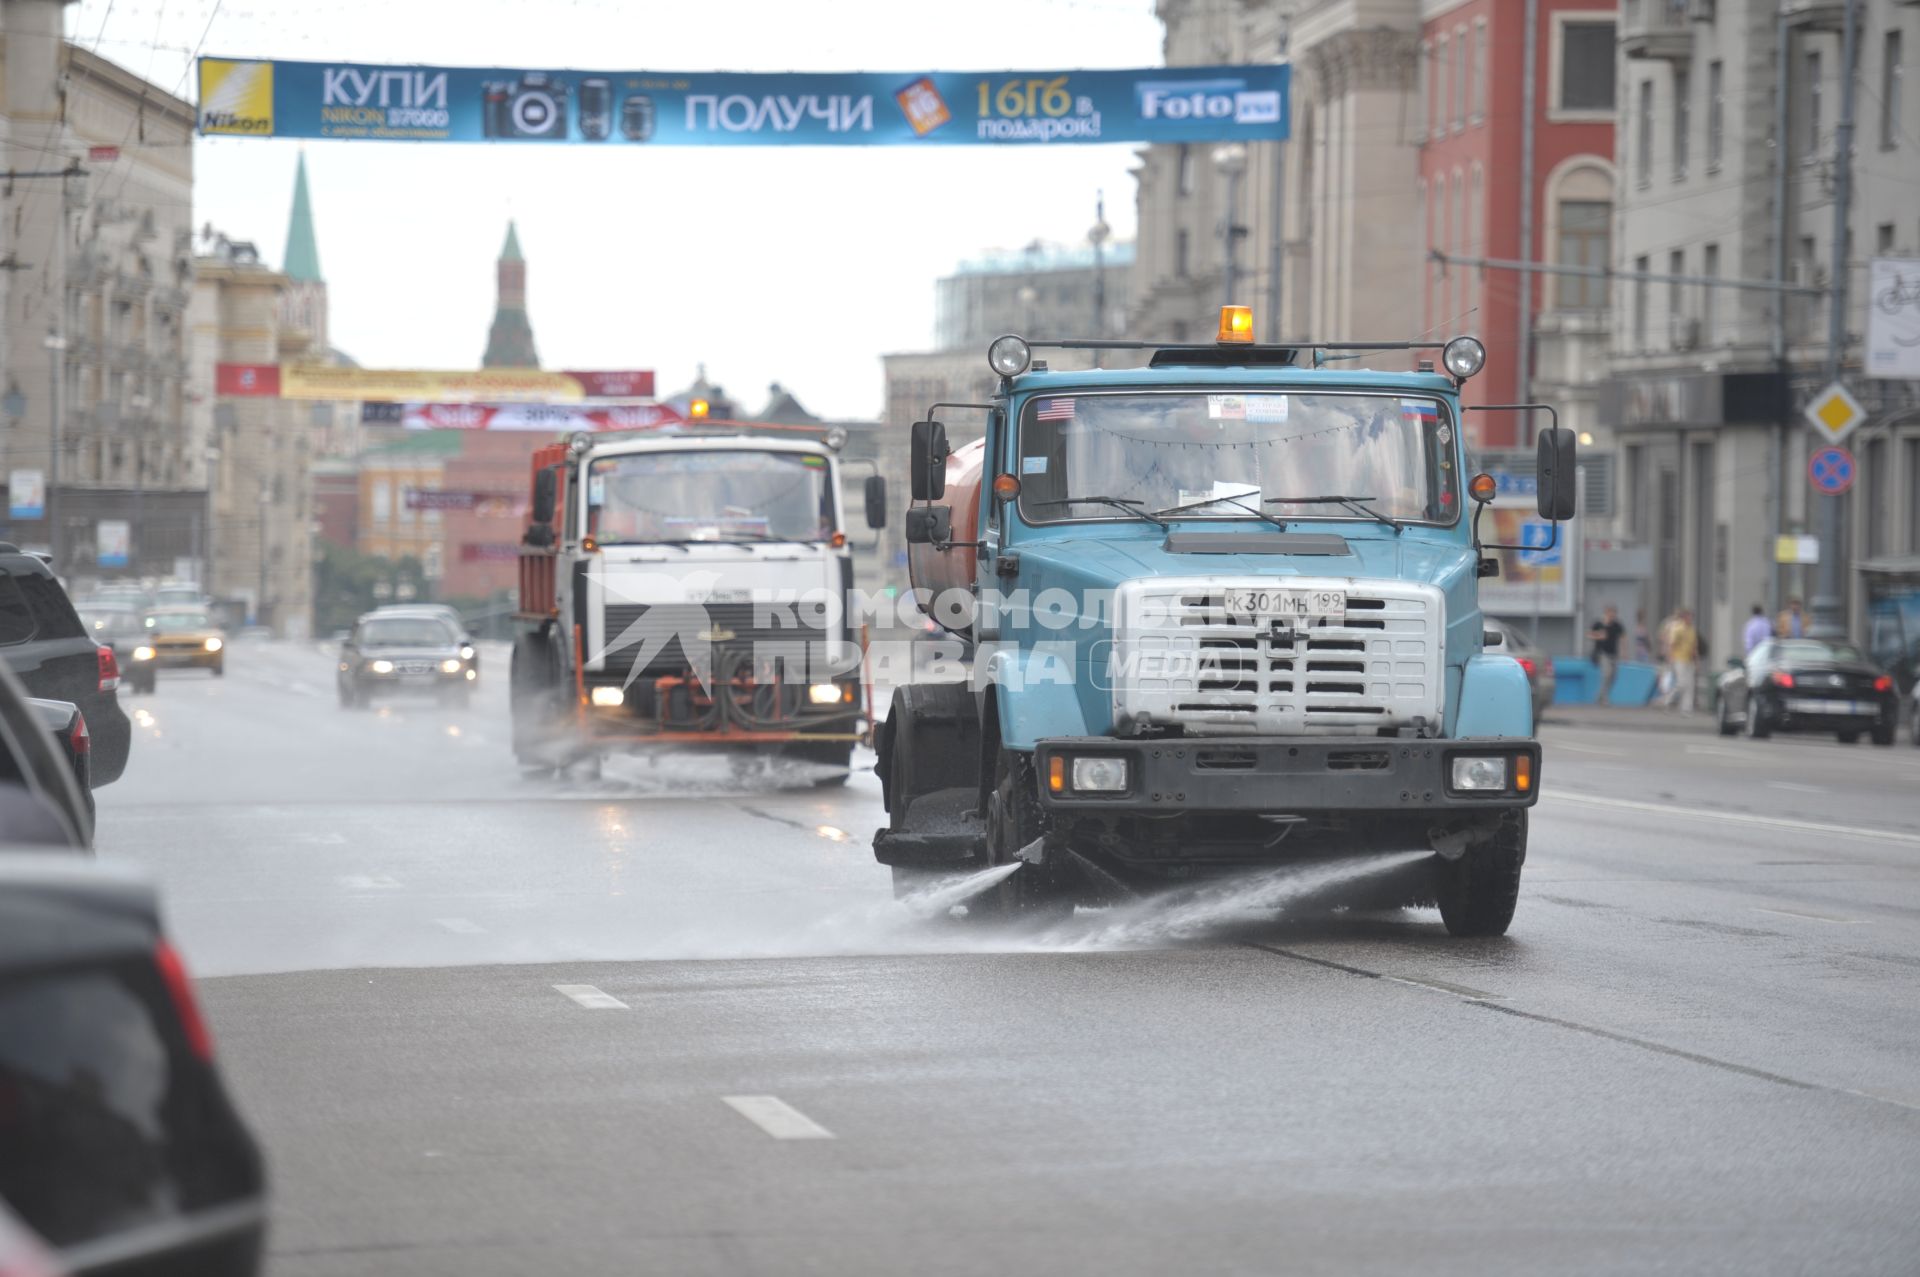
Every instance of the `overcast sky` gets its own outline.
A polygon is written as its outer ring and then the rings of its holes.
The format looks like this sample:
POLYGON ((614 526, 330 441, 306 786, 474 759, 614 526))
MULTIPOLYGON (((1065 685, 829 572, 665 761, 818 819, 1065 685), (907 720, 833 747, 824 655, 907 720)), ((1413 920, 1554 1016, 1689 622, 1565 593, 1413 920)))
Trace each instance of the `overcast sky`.
MULTIPOLYGON (((282 263, 295 159, 305 146, 336 345, 368 367, 477 367, 494 303, 493 264, 512 216, 529 263, 530 313, 543 366, 657 369, 663 395, 688 384, 697 364, 755 411, 777 379, 819 415, 874 417, 882 404, 881 353, 931 345, 934 280, 976 253, 1035 240, 1083 244, 1101 188, 1118 239, 1135 227, 1131 146, 887 148, 614 148, 214 138, 195 143, 195 222, 256 243, 273 266, 282 263)), ((611 70, 990 70, 1153 66, 1160 61, 1161 30, 1149 0, 547 0, 317 0, 299 5, 268 0, 85 0, 68 11, 68 37, 190 99, 189 54, 205 34, 204 53, 237 57, 611 70)))

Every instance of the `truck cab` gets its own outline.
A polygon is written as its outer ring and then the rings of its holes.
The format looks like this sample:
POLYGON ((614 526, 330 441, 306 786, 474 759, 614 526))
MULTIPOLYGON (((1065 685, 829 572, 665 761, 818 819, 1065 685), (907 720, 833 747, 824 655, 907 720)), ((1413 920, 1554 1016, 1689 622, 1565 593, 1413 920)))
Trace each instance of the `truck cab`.
MULTIPOLYGON (((648 744, 783 754, 830 769, 827 780, 844 780, 852 748, 868 727, 861 649, 842 603, 853 581, 837 437, 822 431, 713 427, 619 437, 585 435, 537 451, 533 461, 532 517, 522 548, 519 622, 511 672, 515 756, 530 770, 585 766, 592 770, 609 750, 648 744)), ((868 522, 884 523, 884 482, 875 475, 867 489, 868 522)))
MULTIPOLYGON (((981 901, 989 910, 1061 910, 1129 889, 1317 857, 1433 852, 1413 898, 1436 902, 1453 934, 1503 933, 1512 917, 1542 765, 1526 676, 1515 660, 1486 648, 1477 581, 1496 567, 1478 538, 1478 509, 1494 495, 1489 476, 1468 477, 1459 389, 1486 358, 1477 339, 1437 344, 1415 372, 1370 371, 1335 362, 1377 348, 1424 351, 1424 345, 1257 347, 1244 308, 1228 308, 1216 346, 1148 348, 1148 367, 1051 372, 1032 355, 1046 344, 1002 337, 988 359, 1001 378, 980 443, 950 453, 940 422, 915 426, 910 540, 916 585, 975 649, 971 684, 901 688, 877 740, 889 818, 874 847, 904 890, 931 873, 1020 864, 981 901)), ((1539 433, 1541 515, 1558 521, 1573 514, 1572 434, 1553 425, 1539 433)))

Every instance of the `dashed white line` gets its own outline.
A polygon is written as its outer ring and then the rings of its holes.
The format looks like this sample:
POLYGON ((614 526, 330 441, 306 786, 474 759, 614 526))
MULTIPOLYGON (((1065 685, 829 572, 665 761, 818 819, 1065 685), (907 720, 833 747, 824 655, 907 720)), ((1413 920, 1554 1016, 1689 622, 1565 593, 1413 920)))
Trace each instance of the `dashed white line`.
POLYGON ((478 934, 483 932, 483 928, 468 919, 456 917, 436 918, 437 923, 448 931, 460 934, 478 934))
POLYGON ((1920 845, 1920 835, 1898 831, 1765 816, 1741 812, 1723 811, 1608 797, 1563 789, 1549 791, 1554 798, 1581 804, 1669 816, 1678 816, 1771 828, 1892 842, 1908 845, 1920 845))
POLYGON ((590 984, 555 984, 553 988, 579 1005, 588 1009, 629 1009, 628 1004, 590 984))
POLYGON ((1732 758, 1750 762, 1752 755, 1738 750, 1721 747, 1697 745, 1686 745, 1685 752, 1689 754, 1732 758))
POLYGON ((723 1096, 722 1101, 759 1127, 772 1138, 783 1140, 834 1139, 833 1134, 777 1097, 769 1095, 755 1096, 723 1096))
POLYGON ((1868 925, 1870 920, 1849 918, 1799 910, 1754 906, 1756 911, 1775 915, 1839 925, 1868 925))
POLYGON ((1822 786, 1786 781, 1767 781, 1767 787, 1778 790, 1803 793, 1822 794, 1829 792, 1827 788, 1822 786))
POLYGON ((389 875, 346 875, 339 880, 344 887, 357 890, 380 889, 397 889, 403 884, 389 875))
POLYGON ((1552 740, 1548 746, 1554 751, 1563 750, 1606 756, 1625 756, 1627 751, 1620 749, 1580 744, 1568 741, 1552 740))

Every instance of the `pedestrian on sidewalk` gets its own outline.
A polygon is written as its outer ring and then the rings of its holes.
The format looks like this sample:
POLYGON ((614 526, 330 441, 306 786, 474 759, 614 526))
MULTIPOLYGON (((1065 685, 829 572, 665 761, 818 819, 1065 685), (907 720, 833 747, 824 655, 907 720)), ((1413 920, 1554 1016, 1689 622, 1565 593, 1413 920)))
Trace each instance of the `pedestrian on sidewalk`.
POLYGON ((1599 671, 1599 682, 1595 704, 1602 706, 1609 704, 1609 696, 1617 670, 1620 641, 1626 630, 1618 615, 1617 608, 1611 603, 1603 608, 1603 616, 1592 624, 1587 634, 1592 643, 1591 658, 1599 671))
POLYGON ((1763 605, 1757 603, 1753 605, 1751 617, 1743 629, 1743 644, 1744 652, 1750 655, 1757 646, 1773 635, 1773 625, 1766 617, 1763 605))
POLYGON ((1791 599, 1786 609, 1782 610, 1776 619, 1774 631, 1776 637, 1787 638, 1800 638, 1805 636, 1806 622, 1801 599, 1796 597, 1791 599))
POLYGON ((1669 668, 1670 682, 1664 704, 1670 708, 1676 708, 1682 715, 1691 715, 1695 710, 1695 697, 1700 641, 1690 609, 1681 608, 1662 626, 1661 638, 1669 668))

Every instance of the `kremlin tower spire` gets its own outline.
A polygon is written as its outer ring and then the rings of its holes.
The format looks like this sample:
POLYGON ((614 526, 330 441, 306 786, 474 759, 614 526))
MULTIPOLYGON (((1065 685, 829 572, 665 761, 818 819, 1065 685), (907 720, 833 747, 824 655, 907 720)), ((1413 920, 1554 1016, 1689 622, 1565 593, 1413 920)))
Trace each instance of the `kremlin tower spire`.
POLYGON ((539 364, 530 323, 526 309, 526 264, 520 248, 515 224, 510 219, 506 240, 497 263, 498 302, 482 363, 483 367, 537 368, 539 364))

